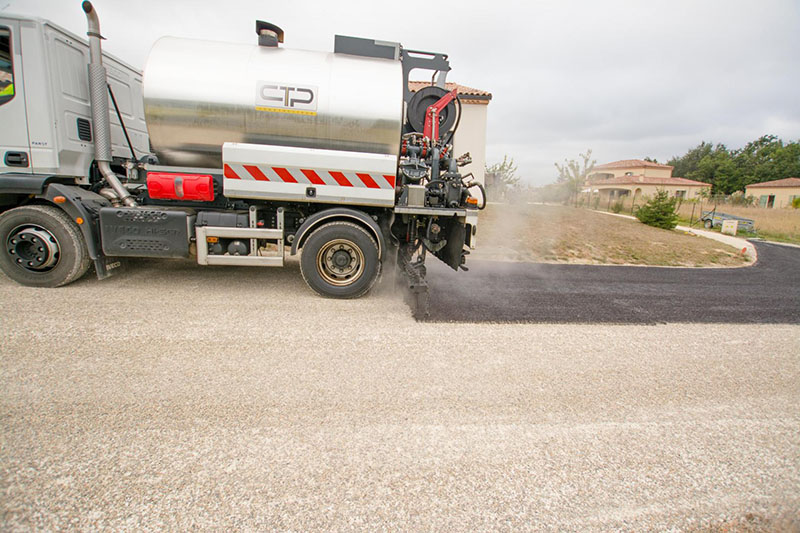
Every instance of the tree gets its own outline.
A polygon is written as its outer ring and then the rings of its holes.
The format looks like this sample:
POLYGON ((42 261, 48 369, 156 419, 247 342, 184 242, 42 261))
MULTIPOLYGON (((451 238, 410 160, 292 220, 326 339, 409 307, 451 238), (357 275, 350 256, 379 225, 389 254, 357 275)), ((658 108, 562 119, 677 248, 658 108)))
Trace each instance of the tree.
POLYGON ((730 152, 724 144, 718 144, 697 163, 695 169, 688 172, 685 177, 699 181, 712 184, 715 192, 728 194, 736 190, 740 180, 740 173, 730 152))
POLYGON ((740 180, 738 184, 741 189, 750 184, 800 175, 800 142, 791 142, 784 144, 782 140, 773 135, 764 135, 758 139, 750 142, 743 148, 735 152, 735 160, 740 171, 740 180))
POLYGON ((737 191, 741 191, 750 184, 796 176, 800 175, 800 142, 792 141, 785 143, 774 135, 765 135, 738 149, 729 149, 723 144, 703 142, 680 157, 674 157, 667 163, 674 167, 673 176, 694 179, 712 184, 714 194, 730 194, 737 191))
POLYGON ((696 170, 699 163, 702 158, 711 153, 713 149, 713 144, 703 141, 698 146, 687 151, 686 155, 673 157, 667 164, 673 166, 673 176, 678 177, 688 177, 690 173, 696 170))
POLYGON ((512 157, 510 160, 505 154, 502 163, 496 163, 490 166, 485 166, 485 179, 487 194, 491 199, 496 200, 504 199, 509 189, 516 187, 520 181, 520 177, 516 176, 517 168, 512 157))
POLYGON ((660 188, 655 195, 643 206, 638 209, 636 213, 636 217, 645 224, 664 229, 671 230, 676 227, 678 216, 675 210, 677 199, 674 197, 670 198, 667 192, 660 188))
POLYGON ((569 198, 573 200, 576 206, 579 194, 584 186, 588 176, 592 171, 597 161, 590 158, 593 150, 589 149, 583 154, 579 154, 580 161, 574 159, 570 160, 565 159, 563 164, 554 163, 559 173, 557 180, 558 183, 563 185, 569 192, 569 198))

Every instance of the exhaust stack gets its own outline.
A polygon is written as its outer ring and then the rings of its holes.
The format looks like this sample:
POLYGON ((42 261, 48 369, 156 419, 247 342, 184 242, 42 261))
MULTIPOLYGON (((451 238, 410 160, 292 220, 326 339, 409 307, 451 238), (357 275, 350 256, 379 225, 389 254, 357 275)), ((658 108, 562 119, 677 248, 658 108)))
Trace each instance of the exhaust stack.
POLYGON ((90 97, 94 130, 95 159, 99 170, 124 206, 133 207, 137 206, 136 202, 111 169, 112 153, 106 69, 103 65, 99 19, 90 1, 86 0, 82 4, 82 8, 86 14, 88 26, 87 34, 90 46, 90 61, 88 67, 88 73, 90 97))

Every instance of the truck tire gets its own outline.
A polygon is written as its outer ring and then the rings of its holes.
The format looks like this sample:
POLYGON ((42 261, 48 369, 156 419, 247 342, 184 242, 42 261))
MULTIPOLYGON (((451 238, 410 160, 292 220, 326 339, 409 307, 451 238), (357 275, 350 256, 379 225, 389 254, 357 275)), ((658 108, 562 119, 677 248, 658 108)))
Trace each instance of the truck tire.
POLYGON ((300 263, 302 276, 310 288, 322 296, 337 298, 357 298, 367 293, 372 287, 378 278, 381 266, 379 260, 377 243, 367 231, 358 225, 348 222, 338 221, 325 224, 316 229, 305 241, 302 248, 300 263))
POLYGON ((705 220, 704 223, 704 227, 707 229, 712 229, 713 225, 713 221, 711 220, 705 220))
POLYGON ((90 258, 83 238, 78 227, 65 212, 54 206, 32 205, 12 209, 0 215, 0 242, 3 247, 0 251, 0 269, 11 279, 23 285, 37 287, 58 287, 68 284, 84 275, 90 264, 90 258))

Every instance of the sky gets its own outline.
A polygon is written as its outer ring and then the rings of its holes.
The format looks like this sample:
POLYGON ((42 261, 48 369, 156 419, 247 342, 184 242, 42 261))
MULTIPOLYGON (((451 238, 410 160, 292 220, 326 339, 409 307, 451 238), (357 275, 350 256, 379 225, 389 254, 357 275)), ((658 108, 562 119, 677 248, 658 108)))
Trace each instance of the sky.
MULTIPOLYGON (((598 164, 616 160, 650 157, 663 162, 706 140, 736 148, 767 133, 789 140, 800 140, 800 0, 598 0, 462 1, 451 3, 343 0, 325 1, 95 0, 106 50, 136 67, 143 68, 151 45, 163 35, 255 44, 254 19, 268 20, 285 29, 285 47, 332 51, 335 33, 398 42, 408 48, 448 53, 452 69, 447 80, 490 91, 494 97, 488 108, 487 163, 498 162, 506 155, 513 158, 524 181, 537 186, 554 181, 557 174, 553 163, 575 158, 590 148, 598 164)), ((82 36, 87 31, 79 0, 0 0, 0 11, 44 17, 82 36)))

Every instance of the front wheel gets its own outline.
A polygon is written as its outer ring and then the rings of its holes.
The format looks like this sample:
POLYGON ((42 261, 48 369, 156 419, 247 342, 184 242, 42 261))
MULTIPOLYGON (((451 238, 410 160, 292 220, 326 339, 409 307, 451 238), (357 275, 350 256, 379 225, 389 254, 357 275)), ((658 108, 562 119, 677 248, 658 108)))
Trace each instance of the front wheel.
POLYGON ((308 286, 321 295, 336 298, 357 298, 367 293, 375 283, 380 273, 380 265, 377 243, 367 231, 358 225, 348 222, 338 221, 322 225, 309 236, 303 245, 300 263, 302 275, 308 286))
POLYGON ((32 205, 12 209, 0 215, 0 269, 11 279, 23 285, 38 287, 56 287, 68 284, 84 275, 91 263, 84 240, 77 226, 62 210, 54 206, 32 205))
POLYGON ((704 223, 704 227, 707 229, 712 229, 713 225, 713 222, 710 220, 705 220, 704 223))

